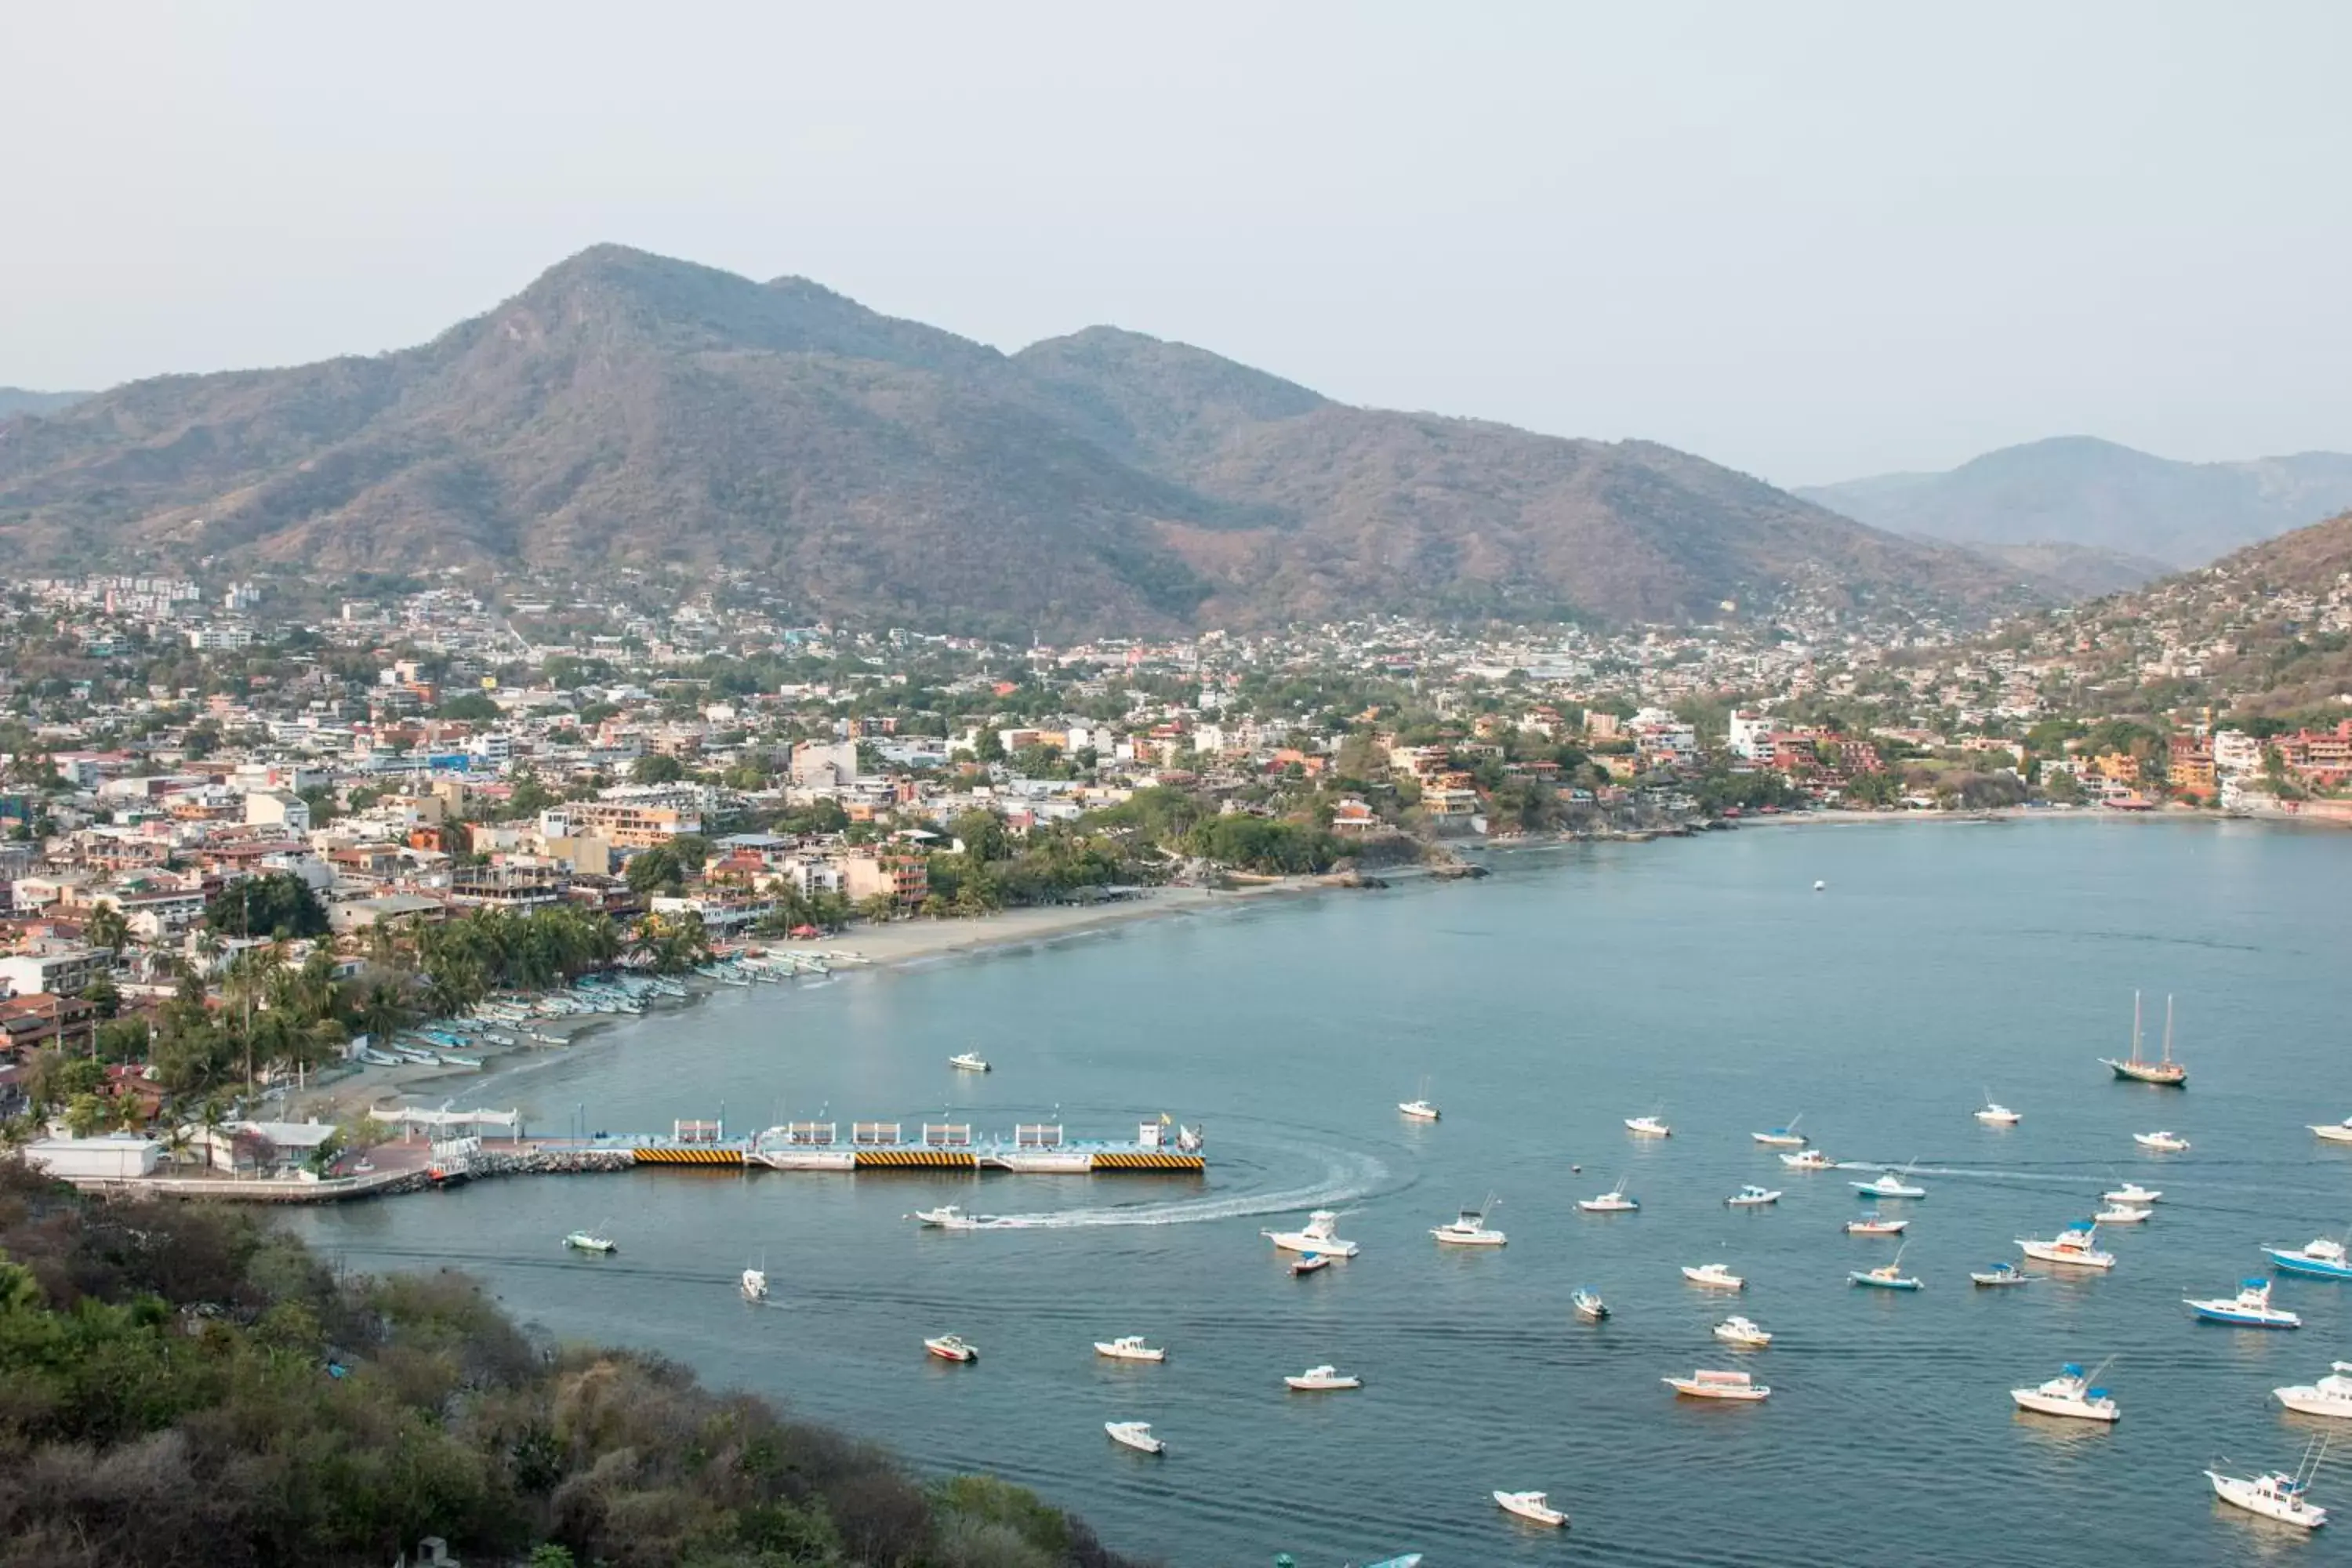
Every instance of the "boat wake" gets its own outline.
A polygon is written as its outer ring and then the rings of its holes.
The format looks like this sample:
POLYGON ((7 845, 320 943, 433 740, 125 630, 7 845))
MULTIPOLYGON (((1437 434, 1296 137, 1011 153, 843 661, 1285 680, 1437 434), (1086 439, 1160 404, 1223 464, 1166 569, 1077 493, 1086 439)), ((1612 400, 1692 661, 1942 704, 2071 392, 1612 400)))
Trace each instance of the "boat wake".
POLYGON ((1181 1200, 1133 1206, 1088 1207, 1043 1213, 990 1216, 975 1229, 1077 1229, 1118 1226, 1152 1226, 1197 1224, 1330 1206, 1359 1200, 1376 1194, 1389 1175, 1387 1165, 1370 1154, 1334 1152, 1318 1182, 1295 1188, 1213 1198, 1181 1200))

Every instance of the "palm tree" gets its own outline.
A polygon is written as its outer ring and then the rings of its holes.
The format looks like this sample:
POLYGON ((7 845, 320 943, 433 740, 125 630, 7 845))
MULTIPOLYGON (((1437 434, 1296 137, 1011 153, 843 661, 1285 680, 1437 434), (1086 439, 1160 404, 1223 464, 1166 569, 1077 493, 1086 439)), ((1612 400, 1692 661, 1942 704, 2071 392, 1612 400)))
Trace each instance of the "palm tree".
POLYGON ((119 962, 121 950, 130 939, 129 922, 117 905, 110 903, 99 906, 85 923, 84 936, 90 945, 107 951, 112 960, 119 962))

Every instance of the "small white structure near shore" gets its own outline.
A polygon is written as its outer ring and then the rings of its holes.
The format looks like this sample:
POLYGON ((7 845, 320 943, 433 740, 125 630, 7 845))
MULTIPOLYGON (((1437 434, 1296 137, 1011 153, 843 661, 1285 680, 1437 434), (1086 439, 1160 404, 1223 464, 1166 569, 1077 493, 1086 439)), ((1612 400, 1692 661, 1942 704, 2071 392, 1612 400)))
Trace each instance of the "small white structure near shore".
POLYGON ((162 1161, 163 1147, 158 1141, 131 1134, 120 1134, 93 1138, 54 1138, 33 1142, 24 1152, 27 1163, 49 1175, 66 1181, 119 1181, 152 1175, 162 1161))

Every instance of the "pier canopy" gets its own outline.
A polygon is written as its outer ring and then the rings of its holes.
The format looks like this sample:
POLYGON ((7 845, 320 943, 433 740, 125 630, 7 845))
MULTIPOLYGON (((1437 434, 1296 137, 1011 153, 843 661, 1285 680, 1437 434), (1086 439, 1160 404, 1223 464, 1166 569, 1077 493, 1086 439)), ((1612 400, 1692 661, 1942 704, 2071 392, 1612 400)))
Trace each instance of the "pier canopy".
POLYGON ((368 1119, 397 1127, 403 1135, 452 1133, 460 1136, 480 1137, 484 1129, 499 1129, 510 1137, 520 1135, 522 1121, 519 1110, 431 1109, 413 1107, 370 1107, 368 1119))

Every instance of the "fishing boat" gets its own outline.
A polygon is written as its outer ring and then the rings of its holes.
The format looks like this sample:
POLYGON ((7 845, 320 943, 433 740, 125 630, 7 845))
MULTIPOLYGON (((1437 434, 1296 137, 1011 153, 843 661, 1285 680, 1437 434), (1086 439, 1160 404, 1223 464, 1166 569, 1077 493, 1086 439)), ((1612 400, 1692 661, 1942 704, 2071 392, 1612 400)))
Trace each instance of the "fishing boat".
POLYGON ((2274 1388, 2273 1394, 2287 1409, 2302 1414, 2341 1419, 2352 1419, 2352 1363, 2334 1362, 2330 1373, 2311 1384, 2274 1388))
POLYGON ((2251 1478, 2230 1477, 2209 1468, 2205 1472, 2219 1500, 2261 1516, 2304 1529, 2317 1529, 2326 1523, 2327 1510, 2308 1501, 2307 1486, 2326 1451, 2326 1439, 2317 1440, 2306 1449, 2303 1461, 2294 1474, 2275 1471, 2251 1478))
POLYGON ((1569 1523, 1569 1514, 1549 1507, 1545 1491, 1509 1492, 1496 1489, 1491 1494, 1498 1506, 1518 1518, 1550 1528, 1566 1528, 1569 1523))
POLYGON ((1164 1348, 1149 1346, 1142 1336, 1120 1336, 1110 1342, 1094 1342, 1094 1349, 1097 1356, 1122 1361, 1154 1363, 1165 1362, 1167 1352, 1164 1348))
POLYGON ((1766 1206, 1776 1204, 1783 1194, 1780 1190, 1771 1190, 1754 1184, 1742 1185, 1738 1193, 1724 1200, 1727 1206, 1750 1208, 1766 1206))
POLYGON ((1873 1211, 1844 1223, 1843 1227, 1847 1234, 1871 1236, 1900 1235, 1911 1222, 1906 1218, 1889 1219, 1873 1211))
POLYGON ((2320 1237, 2297 1250, 2263 1245, 2261 1249, 2275 1267, 2288 1273, 2313 1278, 2334 1279, 2352 1279, 2352 1260, 2344 1242, 2320 1237))
POLYGON ((599 1231, 582 1228, 570 1233, 563 1238, 563 1246, 568 1248, 601 1255, 608 1255, 617 1252, 617 1243, 599 1231))
POLYGON ((1780 1154, 1779 1158, 1785 1166, 1797 1171, 1817 1171, 1835 1168, 1837 1163, 1818 1148, 1808 1148, 1800 1152, 1780 1154))
POLYGON ((2036 1277, 2022 1271, 2006 1261, 2000 1261, 1983 1271, 1971 1271, 1969 1278, 1978 1287, 1997 1288, 2025 1285, 2031 1283, 2036 1277))
POLYGON ((1320 1392, 1355 1390, 1361 1387, 1361 1379, 1358 1375, 1340 1373, 1334 1365, 1325 1364, 1308 1368, 1301 1373, 1286 1375, 1282 1381, 1292 1391, 1320 1392))
POLYGON ((1809 1142, 1809 1138, 1796 1131, 1797 1123, 1802 1118, 1795 1117, 1785 1126, 1750 1134, 1754 1142, 1764 1146, 1780 1148, 1803 1148, 1809 1142))
POLYGON ((1123 1446, 1150 1455, 1160 1455, 1165 1452, 1166 1443, 1153 1435, 1150 1423, 1129 1421, 1105 1422, 1105 1431, 1111 1440, 1123 1446))
POLYGON ((1719 1261, 1696 1266, 1683 1266, 1680 1271, 1686 1280, 1702 1288, 1737 1290, 1745 1289, 1745 1281, 1743 1278, 1732 1272, 1727 1265, 1719 1261))
POLYGON ((2309 1130, 2324 1141, 2347 1143, 2352 1143, 2352 1117, 2339 1123, 2330 1124, 2311 1124, 2309 1130))
POLYGON ((1320 1271, 1329 1267, 1330 1258, 1319 1253, 1308 1252, 1295 1259, 1288 1268, 1293 1277, 1300 1277, 1320 1271))
POLYGON ((2105 1225, 2125 1225, 2144 1223, 2152 1216, 2152 1209, 2116 1204, 2097 1211, 2094 1216, 2096 1222, 2105 1225))
POLYGON ((1306 1226, 1301 1230, 1286 1232, 1262 1229, 1261 1234, 1279 1249, 1322 1255, 1326 1258, 1349 1258, 1359 1251, 1357 1244, 1336 1237, 1336 1226, 1339 1216, 1335 1211, 1318 1210, 1311 1214, 1306 1226))
POLYGON ((1607 1320, 1611 1315, 1611 1310, 1600 1294, 1589 1288, 1580 1288, 1571 1295, 1571 1302, 1575 1314, 1585 1321, 1597 1322, 1607 1320))
POLYGON ((1769 1396, 1769 1387, 1754 1383, 1749 1374, 1744 1372, 1699 1369, 1686 1378, 1666 1377, 1661 1380, 1683 1395, 1736 1402, 1759 1402, 1769 1396))
POLYGON ((992 1065, 975 1051, 966 1051, 949 1058, 950 1065, 960 1070, 984 1074, 992 1070, 992 1065))
POLYGON ((1441 1119, 1441 1111, 1436 1106, 1425 1100, 1417 1099, 1399 1103, 1397 1108, 1400 1113, 1409 1120, 1433 1122, 1441 1119))
POLYGON ((2275 1330, 2296 1330, 2303 1325, 2298 1314, 2271 1305, 2272 1282, 2266 1279, 2248 1278, 2234 1297, 2202 1299, 2182 1299, 2199 1319, 2231 1326, 2275 1330))
POLYGON ((1900 1270, 1900 1260, 1905 1248, 1899 1247, 1895 1258, 1887 1264, 1865 1270, 1851 1271, 1848 1276, 1851 1285, 1892 1290, 1916 1291, 1924 1288, 1920 1279, 1903 1275, 1900 1270))
POLYGON ((2130 1057, 2125 1059, 2099 1058, 2119 1079, 2168 1087, 2186 1088, 2187 1068, 2172 1059, 2173 1009, 2171 997, 2167 997, 2167 1014, 2162 1059, 2151 1062, 2142 1058, 2141 996, 2135 991, 2130 1057))
POLYGON ((1876 1198, 1919 1199, 1926 1195, 1926 1188, 1906 1183, 1891 1169, 1883 1172, 1879 1177, 1868 1182, 1853 1182, 1849 1183, 1862 1196, 1876 1198))
POLYGON ((2174 1152, 2189 1151, 2191 1147, 2190 1142, 2168 1130, 2151 1132, 2132 1134, 2134 1142, 2142 1147, 2156 1152, 2174 1152))
POLYGON ((746 1267, 740 1277, 739 1288, 743 1298, 750 1301, 761 1301, 768 1299, 770 1289, 766 1274, 762 1269, 746 1267))
POLYGON ((2013 1126, 2021 1121, 2021 1114, 1993 1100, 1988 1092, 1985 1103, 1972 1114, 1980 1123, 1990 1126, 2013 1126))
POLYGON ((923 1343, 927 1352, 936 1358, 951 1363, 976 1363, 979 1358, 978 1348, 951 1333, 925 1339, 923 1343))
POLYGON ((1640 1204, 1637 1200, 1627 1195, 1624 1190, 1624 1183, 1622 1178, 1617 1184, 1608 1191, 1586 1200, 1579 1200, 1577 1205, 1580 1210, 1589 1213, 1620 1213, 1639 1211, 1640 1204))
POLYGON ((1507 1238, 1505 1233, 1488 1226, 1486 1222, 1487 1215, 1500 1201, 1490 1194, 1484 1208, 1462 1208, 1454 1220, 1433 1228, 1430 1233, 1440 1244, 1459 1246, 1496 1247, 1506 1245, 1507 1238))
POLYGON ((2133 1181, 2125 1181, 2117 1188, 2101 1194, 2103 1202, 2145 1207, 2158 1202, 2163 1196, 2161 1190, 2148 1189, 2133 1181))
POLYGON ((2017 1238, 2018 1249, 2038 1263, 2063 1263, 2076 1268, 2113 1268, 2116 1265, 2116 1254, 2098 1250, 2099 1221, 2093 1219, 2079 1219, 2047 1241, 2021 1236, 2017 1238))
POLYGON ((1712 1331, 1714 1337, 1727 1343, 1744 1348, 1764 1348, 1770 1344, 1773 1335, 1745 1316, 1735 1314, 1716 1325, 1712 1331))
POLYGON ((1671 1136, 1671 1128, 1660 1116, 1653 1114, 1624 1119, 1624 1127, 1636 1137, 1663 1138, 1671 1136))
POLYGON ((2063 1365, 2059 1375, 2034 1387, 2011 1389, 2012 1401, 2021 1409, 2041 1415, 2112 1424, 2119 1418, 2119 1407, 2105 1389, 2090 1385, 2097 1369, 2086 1374, 2080 1365, 2070 1363, 2063 1365))

